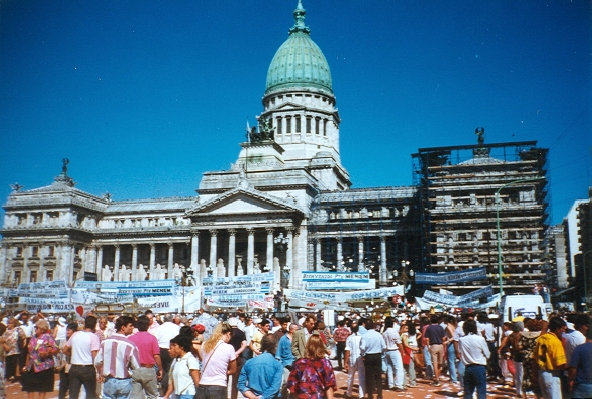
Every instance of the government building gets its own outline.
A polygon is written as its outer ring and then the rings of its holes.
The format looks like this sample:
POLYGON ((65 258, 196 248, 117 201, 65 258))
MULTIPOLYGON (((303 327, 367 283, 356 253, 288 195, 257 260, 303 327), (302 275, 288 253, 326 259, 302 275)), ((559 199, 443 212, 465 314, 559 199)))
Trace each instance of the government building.
POLYGON ((305 271, 345 272, 368 271, 378 286, 390 286, 396 281, 412 281, 416 273, 460 272, 484 266, 487 280, 448 284, 445 288, 461 294, 491 283, 496 291, 502 277, 504 291, 527 291, 537 284, 547 284, 545 241, 547 213, 546 151, 534 142, 484 144, 483 131, 478 129, 474 144, 420 149, 410 157, 416 179, 410 186, 351 189, 350 176, 340 155, 340 123, 329 65, 320 48, 311 38, 302 3, 298 3, 287 40, 279 48, 270 62, 257 127, 248 130, 239 155, 228 170, 204 172, 196 196, 114 201, 108 196, 99 196, 79 190, 69 174, 67 158, 51 184, 28 190, 15 185, 4 205, 5 214, 0 251, 0 281, 4 287, 16 287, 19 283, 63 280, 70 285, 85 278, 103 281, 134 281, 194 277, 197 285, 206 277, 230 277, 274 271, 276 288, 302 289, 301 274, 305 271), (504 270, 500 277, 498 259, 501 254, 504 270))

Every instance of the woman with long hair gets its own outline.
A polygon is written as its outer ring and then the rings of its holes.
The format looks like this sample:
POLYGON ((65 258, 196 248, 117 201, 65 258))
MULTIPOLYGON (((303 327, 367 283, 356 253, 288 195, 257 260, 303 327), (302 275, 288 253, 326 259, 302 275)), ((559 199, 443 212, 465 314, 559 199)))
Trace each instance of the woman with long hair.
POLYGON ((293 363, 293 367, 289 375, 286 387, 290 393, 294 398, 305 399, 333 399, 336 386, 336 381, 334 371, 330 362, 326 355, 326 349, 321 337, 317 333, 310 336, 306 345, 305 356, 297 360, 293 363))
POLYGON ((412 387, 416 387, 415 358, 415 354, 419 352, 419 349, 417 337, 417 332, 413 321, 409 320, 407 322, 401 325, 400 333, 402 341, 403 350, 410 353, 410 364, 404 365, 406 377, 406 386, 412 387))
POLYGON ((167 399, 174 393, 178 399, 193 399, 196 392, 196 388, 200 382, 200 367, 198 361, 191 352, 191 338, 180 334, 170 340, 169 352, 173 361, 169 373, 169 382, 167 390, 163 399, 167 399))
POLYGON ((23 373, 28 373, 28 378, 22 378, 22 390, 29 393, 27 398, 32 399, 37 392, 36 398, 42 399, 46 398, 47 392, 53 392, 54 388, 54 357, 59 351, 50 329, 49 323, 42 318, 35 323, 34 336, 31 337, 27 350, 25 365, 22 369, 23 373))
POLYGON ((197 390, 197 399, 226 399, 227 395, 228 375, 236 373, 236 356, 234 347, 229 343, 232 333, 232 328, 226 321, 216 326, 211 336, 203 344, 201 350, 202 363, 200 384, 197 390))

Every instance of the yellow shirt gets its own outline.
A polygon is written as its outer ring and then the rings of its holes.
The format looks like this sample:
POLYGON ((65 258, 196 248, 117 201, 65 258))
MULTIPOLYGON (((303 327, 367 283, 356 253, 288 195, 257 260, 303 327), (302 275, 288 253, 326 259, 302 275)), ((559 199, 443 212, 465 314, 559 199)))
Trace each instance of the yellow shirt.
POLYGON ((554 333, 548 332, 537 339, 534 355, 538 365, 542 370, 551 371, 557 370, 567 362, 565 352, 561 341, 554 333))

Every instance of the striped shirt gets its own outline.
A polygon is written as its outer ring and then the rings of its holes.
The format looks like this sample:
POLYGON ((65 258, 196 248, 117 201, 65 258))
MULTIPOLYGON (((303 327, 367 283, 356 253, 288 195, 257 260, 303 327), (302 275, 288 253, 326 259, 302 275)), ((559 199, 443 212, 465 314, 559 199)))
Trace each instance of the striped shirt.
POLYGON ((101 343, 100 349, 95 361, 97 365, 102 364, 102 375, 106 377, 112 377, 121 379, 126 378, 130 378, 130 369, 136 369, 140 367, 139 360, 139 352, 137 346, 123 334, 115 333, 101 343))

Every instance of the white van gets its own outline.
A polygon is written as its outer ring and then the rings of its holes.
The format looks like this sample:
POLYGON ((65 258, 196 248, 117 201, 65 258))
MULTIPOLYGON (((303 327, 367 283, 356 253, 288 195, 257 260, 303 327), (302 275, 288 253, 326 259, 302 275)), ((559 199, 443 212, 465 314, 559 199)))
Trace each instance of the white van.
POLYGON ((533 319, 539 317, 545 320, 548 320, 548 316, 552 311, 552 307, 550 303, 545 303, 542 296, 534 294, 525 294, 523 295, 504 295, 501 302, 500 309, 503 318, 503 322, 511 321, 520 314, 524 317, 532 318, 533 319))

